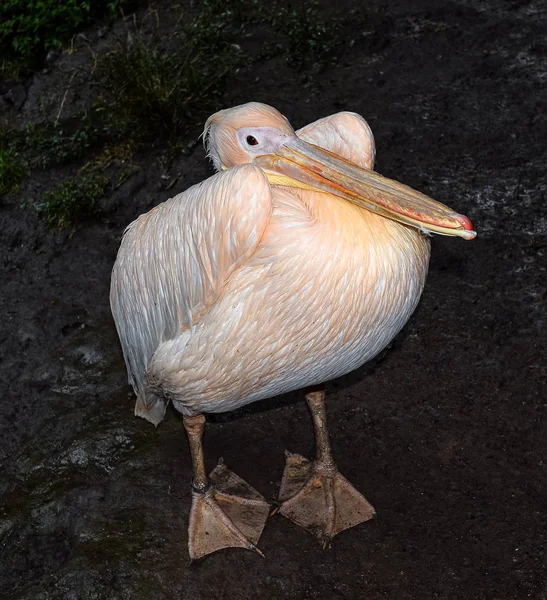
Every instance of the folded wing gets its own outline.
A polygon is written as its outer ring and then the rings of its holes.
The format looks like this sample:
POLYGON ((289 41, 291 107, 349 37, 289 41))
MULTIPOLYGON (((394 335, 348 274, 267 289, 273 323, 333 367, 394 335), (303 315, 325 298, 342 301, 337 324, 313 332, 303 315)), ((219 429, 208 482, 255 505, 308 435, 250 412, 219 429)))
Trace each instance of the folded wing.
POLYGON ((341 112, 316 121, 304 127, 296 132, 297 136, 305 141, 316 145, 335 153, 361 167, 373 169, 375 157, 375 144, 372 132, 368 124, 360 115, 350 112, 341 112))
POLYGON ((130 382, 138 396, 138 404, 144 400, 146 371, 149 360, 160 344, 193 327, 215 302, 234 270, 252 255, 260 241, 270 218, 272 207, 270 185, 263 172, 255 166, 247 164, 217 174, 162 204, 137 219, 126 229, 112 274, 110 299, 112 311, 121 342, 130 382))

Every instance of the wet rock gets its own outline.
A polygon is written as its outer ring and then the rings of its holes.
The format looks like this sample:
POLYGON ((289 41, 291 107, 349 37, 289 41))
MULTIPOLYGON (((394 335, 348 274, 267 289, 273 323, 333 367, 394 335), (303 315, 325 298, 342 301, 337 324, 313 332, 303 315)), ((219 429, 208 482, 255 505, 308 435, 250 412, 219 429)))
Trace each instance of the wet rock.
POLYGON ((46 56, 46 61, 48 64, 52 64, 57 61, 60 57, 61 56, 61 52, 59 50, 55 49, 50 49, 52 50, 49 50, 46 56))
POLYGON ((97 432, 89 435, 89 439, 86 439, 85 435, 81 436, 65 451, 56 459, 55 464, 64 468, 71 466, 82 467, 86 467, 90 465, 97 467, 105 472, 110 473, 114 467, 122 458, 133 450, 135 446, 133 441, 129 435, 123 430, 117 431, 105 432, 97 432))
POLYGON ((23 380, 29 382, 41 384, 47 384, 53 386, 61 377, 63 369, 63 364, 52 360, 42 364, 32 372, 23 375, 23 380))
POLYGON ((35 341, 39 337, 42 332, 41 328, 35 323, 29 322, 19 329, 18 334, 18 339, 20 344, 24 347, 28 346, 29 343, 35 341))
POLYGON ((104 361, 104 358, 98 349, 94 347, 90 346, 79 346, 73 351, 73 355, 84 365, 90 366, 99 364, 104 361))
POLYGON ((78 33, 74 38, 74 44, 80 46, 85 45, 90 43, 90 39, 83 33, 78 33))
POLYGON ((11 88, 3 97, 5 101, 9 104, 13 105, 17 110, 21 109, 26 100, 27 96, 27 92, 25 88, 22 84, 18 84, 11 88))

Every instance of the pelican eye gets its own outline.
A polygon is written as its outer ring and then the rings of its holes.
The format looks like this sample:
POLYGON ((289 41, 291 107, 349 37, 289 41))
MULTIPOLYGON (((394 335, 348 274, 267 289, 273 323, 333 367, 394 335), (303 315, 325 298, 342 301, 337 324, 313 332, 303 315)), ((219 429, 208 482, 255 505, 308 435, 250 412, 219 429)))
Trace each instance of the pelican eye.
POLYGON ((256 138, 251 135, 246 136, 246 140, 247 144, 251 146, 255 146, 259 143, 256 139, 256 138))

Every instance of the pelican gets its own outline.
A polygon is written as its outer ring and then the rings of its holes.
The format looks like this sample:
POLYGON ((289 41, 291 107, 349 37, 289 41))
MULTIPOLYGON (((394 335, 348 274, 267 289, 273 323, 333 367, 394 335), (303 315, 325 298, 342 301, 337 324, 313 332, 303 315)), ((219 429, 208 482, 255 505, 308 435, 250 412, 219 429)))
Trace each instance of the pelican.
POLYGON ((206 413, 220 413, 296 389, 304 389, 316 431, 316 460, 288 453, 279 496, 280 512, 327 543, 337 533, 374 517, 374 508, 337 470, 330 446, 326 422, 324 382, 350 372, 378 354, 402 328, 415 309, 423 289, 430 257, 429 233, 473 239, 476 234, 468 218, 410 188, 373 172, 375 145, 368 123, 356 113, 342 112, 315 122, 295 132, 284 115, 268 105, 252 102, 212 114, 205 124, 204 141, 218 173, 144 214, 126 228, 113 270, 110 301, 131 384, 136 394, 135 414, 157 425, 163 420, 169 402, 182 414, 193 463, 192 500, 189 523, 189 554, 193 560, 228 546, 256 550, 270 508, 263 496, 221 463, 207 477, 202 444, 206 413))

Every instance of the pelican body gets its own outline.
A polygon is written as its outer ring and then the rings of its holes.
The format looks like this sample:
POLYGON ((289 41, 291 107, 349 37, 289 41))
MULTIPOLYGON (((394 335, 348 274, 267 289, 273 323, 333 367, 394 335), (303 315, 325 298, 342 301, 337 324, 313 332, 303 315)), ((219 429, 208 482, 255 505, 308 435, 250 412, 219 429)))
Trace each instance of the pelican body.
POLYGON ((218 173, 138 218, 126 229, 112 274, 111 304, 131 383, 137 396, 135 413, 157 425, 163 418, 169 401, 183 414, 194 462, 194 487, 190 529, 190 554, 194 558, 228 545, 255 548, 267 514, 265 499, 225 467, 217 467, 209 480, 204 472, 201 445, 203 414, 229 411, 249 403, 305 387, 318 442, 318 456, 314 463, 290 454, 281 491, 282 513, 326 540, 346 528, 373 516, 373 508, 336 470, 328 442, 322 392, 313 387, 354 370, 380 352, 402 328, 417 305, 424 286, 430 255, 429 232, 472 239, 475 234, 468 219, 423 195, 372 171, 376 147, 367 122, 355 113, 339 113, 294 132, 288 121, 276 110, 263 104, 252 103, 219 112, 207 121, 204 138, 218 173), (240 501, 246 512, 255 501, 256 527, 229 515, 220 498, 231 495, 221 487, 228 481, 228 488, 248 486, 240 501), (212 533, 220 539, 216 546, 202 540, 212 533), (321 500, 314 496, 318 480, 321 500))

